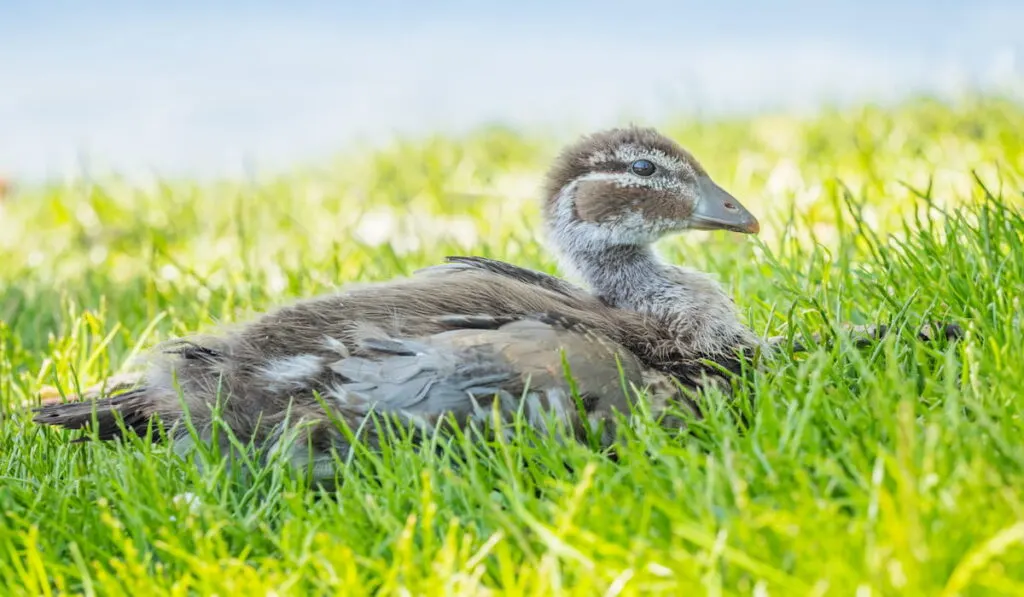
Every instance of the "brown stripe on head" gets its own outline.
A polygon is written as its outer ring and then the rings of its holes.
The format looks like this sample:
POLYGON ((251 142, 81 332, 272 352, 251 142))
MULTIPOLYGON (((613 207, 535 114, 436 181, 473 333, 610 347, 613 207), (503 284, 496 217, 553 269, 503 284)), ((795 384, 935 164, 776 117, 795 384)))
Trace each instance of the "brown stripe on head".
POLYGON ((655 189, 643 186, 627 187, 618 186, 615 182, 602 180, 588 180, 580 183, 576 190, 576 214, 580 220, 595 223, 611 223, 632 213, 637 214, 646 222, 681 222, 689 218, 695 208, 692 202, 680 200, 680 192, 676 189, 655 189))
POLYGON ((626 173, 630 162, 622 158, 624 154, 650 152, 648 156, 636 156, 651 158, 665 166, 665 160, 683 165, 684 169, 689 169, 696 175, 707 174, 695 157, 675 142, 652 128, 629 127, 610 129, 585 136, 564 148, 548 172, 544 189, 547 208, 551 208, 559 192, 568 184, 584 175, 596 172, 626 173))

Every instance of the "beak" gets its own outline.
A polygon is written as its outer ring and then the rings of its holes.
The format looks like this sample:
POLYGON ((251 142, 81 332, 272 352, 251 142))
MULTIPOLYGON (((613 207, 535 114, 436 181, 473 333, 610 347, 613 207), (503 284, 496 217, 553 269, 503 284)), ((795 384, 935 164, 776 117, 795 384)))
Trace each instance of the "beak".
POLYGON ((720 187, 709 176, 703 176, 698 179, 699 199, 692 214, 689 218, 691 228, 701 230, 728 230, 736 232, 757 234, 760 229, 759 222, 736 198, 720 187))

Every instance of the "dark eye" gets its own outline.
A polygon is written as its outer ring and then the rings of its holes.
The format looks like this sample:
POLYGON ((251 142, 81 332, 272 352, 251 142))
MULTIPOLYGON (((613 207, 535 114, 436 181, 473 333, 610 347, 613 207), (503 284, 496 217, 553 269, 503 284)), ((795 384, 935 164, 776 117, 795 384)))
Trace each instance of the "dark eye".
POLYGON ((631 165, 632 172, 640 176, 651 176, 656 171, 656 167, 651 161, 644 159, 634 161, 631 165))

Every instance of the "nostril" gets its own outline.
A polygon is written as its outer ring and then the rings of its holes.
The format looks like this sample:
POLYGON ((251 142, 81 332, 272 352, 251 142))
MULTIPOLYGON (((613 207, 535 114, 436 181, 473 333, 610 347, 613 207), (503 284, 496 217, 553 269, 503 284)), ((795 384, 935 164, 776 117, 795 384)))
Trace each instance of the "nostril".
POLYGON ((736 205, 730 202, 725 202, 724 205, 725 208, 731 210, 737 210, 736 205))

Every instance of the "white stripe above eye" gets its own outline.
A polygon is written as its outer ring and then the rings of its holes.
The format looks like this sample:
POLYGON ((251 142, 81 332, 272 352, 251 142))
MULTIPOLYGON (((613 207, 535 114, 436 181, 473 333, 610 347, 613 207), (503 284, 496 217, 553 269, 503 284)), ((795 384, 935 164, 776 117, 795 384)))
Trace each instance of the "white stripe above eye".
POLYGON ((618 161, 629 163, 639 159, 647 159, 653 162, 658 166, 677 172, 693 171, 692 167, 676 157, 665 153, 658 149, 631 144, 627 144, 616 147, 613 151, 599 151, 589 155, 588 162, 592 166, 613 161, 618 161))

